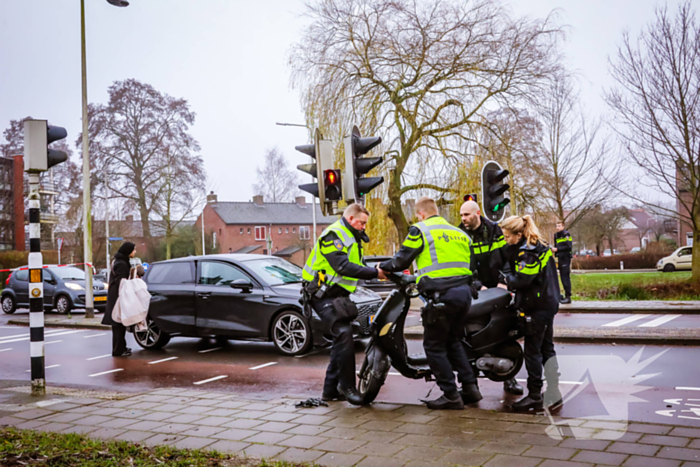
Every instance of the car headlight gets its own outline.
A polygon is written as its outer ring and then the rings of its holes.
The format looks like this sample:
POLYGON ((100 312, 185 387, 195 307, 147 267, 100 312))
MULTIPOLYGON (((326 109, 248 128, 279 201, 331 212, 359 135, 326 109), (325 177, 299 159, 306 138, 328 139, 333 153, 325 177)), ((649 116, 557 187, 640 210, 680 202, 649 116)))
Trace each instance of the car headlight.
POLYGON ((660 259, 657 263, 657 267, 662 265, 663 261, 663 259, 660 259))
POLYGON ((78 284, 74 283, 67 283, 65 284, 67 288, 78 291, 83 290, 84 290, 84 287, 78 284))

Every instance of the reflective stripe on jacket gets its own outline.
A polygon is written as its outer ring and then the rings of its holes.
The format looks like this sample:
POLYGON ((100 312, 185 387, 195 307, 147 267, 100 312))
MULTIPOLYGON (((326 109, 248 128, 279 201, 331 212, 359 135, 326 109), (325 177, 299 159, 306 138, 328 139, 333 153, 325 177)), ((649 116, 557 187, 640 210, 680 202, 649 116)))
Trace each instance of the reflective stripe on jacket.
POLYGON ((468 235, 458 228, 453 226, 443 218, 438 216, 434 216, 414 225, 420 229, 420 236, 413 237, 409 235, 403 244, 410 248, 419 248, 422 242, 423 248, 416 260, 418 283, 423 277, 440 278, 462 276, 471 276, 470 262, 471 254, 471 241, 468 235))
POLYGON ((303 269, 302 276, 304 280, 313 281, 315 271, 325 271, 326 281, 329 285, 339 285, 351 293, 355 292, 359 279, 343 276, 335 272, 324 255, 338 251, 342 251, 346 253, 350 262, 358 265, 363 266, 360 249, 351 231, 343 224, 341 219, 332 224, 324 230, 313 249, 303 269), (331 232, 335 233, 340 239, 336 241, 324 239, 331 232))

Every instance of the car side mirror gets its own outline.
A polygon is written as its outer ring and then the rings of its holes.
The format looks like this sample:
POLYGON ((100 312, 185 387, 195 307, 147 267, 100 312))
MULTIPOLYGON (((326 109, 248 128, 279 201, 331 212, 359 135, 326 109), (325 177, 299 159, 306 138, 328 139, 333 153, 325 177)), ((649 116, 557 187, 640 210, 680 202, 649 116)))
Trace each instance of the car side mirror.
POLYGON ((251 291, 253 287, 252 283, 249 280, 245 279, 235 279, 230 285, 231 288, 238 289, 242 290, 245 294, 251 291))

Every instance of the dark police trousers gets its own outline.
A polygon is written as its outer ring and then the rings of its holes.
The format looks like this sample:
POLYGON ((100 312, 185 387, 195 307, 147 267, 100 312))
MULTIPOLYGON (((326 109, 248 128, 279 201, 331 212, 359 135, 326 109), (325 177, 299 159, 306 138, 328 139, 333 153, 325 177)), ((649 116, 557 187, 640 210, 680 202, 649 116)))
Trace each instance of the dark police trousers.
POLYGON ((112 327, 112 356, 121 356, 125 352, 127 347, 125 335, 126 335, 126 327, 121 324, 122 323, 113 322, 112 327))
POLYGON ((333 394, 337 392, 337 387, 340 386, 344 389, 355 387, 355 360, 354 343, 351 323, 347 321, 336 321, 336 311, 333 305, 333 298, 318 299, 312 298, 311 305, 325 324, 331 331, 333 338, 330 358, 330 362, 327 368, 323 393, 328 394, 333 394))
POLYGON ((571 298, 571 282, 570 278, 571 266, 571 257, 567 258, 559 258, 559 270, 562 284, 564 288, 566 298, 571 298))
POLYGON ((447 395, 454 396, 457 392, 454 372, 456 371, 460 382, 464 385, 476 384, 476 379, 471 367, 465 350, 459 339, 464 335, 464 322, 471 303, 471 288, 467 285, 452 288, 440 294, 439 303, 445 304, 444 313, 434 324, 428 324, 423 319, 424 333, 424 349, 431 369, 441 390, 447 395))
POLYGON ((542 320, 533 318, 532 334, 525 337, 524 347, 525 357, 525 363, 528 375, 527 384, 528 390, 530 394, 540 394, 543 386, 543 370, 549 386, 557 386, 559 376, 558 367, 553 340, 553 319, 546 319, 542 320))

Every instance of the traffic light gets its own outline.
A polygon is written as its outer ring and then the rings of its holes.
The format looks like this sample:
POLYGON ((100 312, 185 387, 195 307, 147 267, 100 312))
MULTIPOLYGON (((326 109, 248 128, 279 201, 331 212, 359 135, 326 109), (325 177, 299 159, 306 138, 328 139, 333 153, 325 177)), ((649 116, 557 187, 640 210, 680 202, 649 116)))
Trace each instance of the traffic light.
POLYGON ((315 159, 315 163, 298 165, 297 169, 316 178, 316 182, 299 185, 300 189, 309 193, 313 196, 319 198, 321 209, 324 215, 328 215, 332 214, 332 201, 336 201, 342 198, 342 190, 340 190, 340 180, 339 171, 332 168, 332 164, 333 149, 332 142, 328 140, 324 140, 319 129, 316 129, 314 135, 314 144, 309 144, 296 146, 295 149, 315 159), (326 172, 330 170, 337 172, 333 177, 335 181, 327 185, 326 172), (329 186, 331 192, 331 198, 327 198, 326 193, 326 186, 329 186), (335 191, 340 192, 337 195, 335 191))
POLYGON ((69 156, 63 151, 49 148, 48 145, 67 137, 67 132, 65 128, 48 125, 46 120, 25 120, 24 125, 25 172, 30 173, 35 173, 44 172, 54 166, 67 160, 69 156))
POLYGON ((477 194, 467 194, 463 196, 464 202, 471 201, 478 202, 477 194))
POLYGON ((505 214, 505 207, 510 203, 510 199, 504 196, 505 192, 509 190, 510 186, 502 182, 509 174, 508 170, 504 170, 496 161, 488 161, 484 167, 482 173, 482 187, 483 215, 490 220, 494 222, 500 222, 503 218, 505 214))
POLYGON ((381 137, 370 137, 362 138, 358 127, 355 124, 350 135, 344 138, 345 154, 346 159, 345 170, 345 194, 344 199, 349 204, 353 202, 363 202, 366 194, 384 181, 384 177, 364 177, 370 170, 378 165, 383 161, 383 157, 361 157, 382 142, 381 137))
POLYGON ((342 199, 342 192, 341 175, 340 170, 336 169, 328 169, 324 171, 324 187, 325 197, 326 201, 338 201, 342 199))

